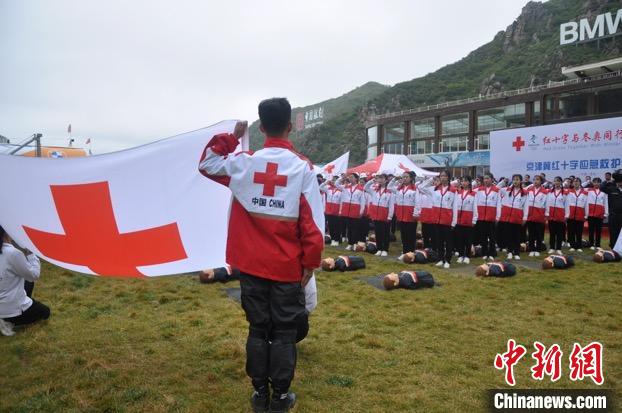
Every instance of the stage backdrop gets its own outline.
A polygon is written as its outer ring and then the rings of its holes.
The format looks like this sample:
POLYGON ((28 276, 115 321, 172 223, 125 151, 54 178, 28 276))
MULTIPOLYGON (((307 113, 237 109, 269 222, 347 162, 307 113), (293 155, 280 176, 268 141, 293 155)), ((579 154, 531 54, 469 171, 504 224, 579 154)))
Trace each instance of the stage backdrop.
MULTIPOLYGON (((0 155, 0 194, 0 223, 18 244, 31 250, 41 257, 59 266, 88 274, 126 276, 153 276, 182 273, 224 265, 230 193, 227 188, 208 179, 200 174, 198 166, 204 147, 214 134, 233 131, 236 121, 224 121, 216 125, 119 152, 81 158, 58 159, 0 155)), ((248 137, 244 137, 238 150, 248 149, 248 137)))
POLYGON ((515 173, 532 175, 544 172, 549 180, 555 176, 565 177, 571 175, 584 177, 585 175, 602 177, 604 173, 621 167, 622 149, 622 117, 578 122, 494 131, 490 135, 490 159, 491 170, 496 177, 508 177, 515 173))

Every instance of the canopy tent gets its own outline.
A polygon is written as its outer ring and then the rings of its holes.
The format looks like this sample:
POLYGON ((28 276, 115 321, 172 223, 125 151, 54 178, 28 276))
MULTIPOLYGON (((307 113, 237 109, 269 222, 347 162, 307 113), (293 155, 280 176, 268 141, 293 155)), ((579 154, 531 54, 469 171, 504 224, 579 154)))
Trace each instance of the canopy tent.
POLYGON ((396 175, 411 171, 415 172, 417 176, 435 176, 439 174, 436 172, 429 171, 419 167, 405 155, 389 154, 382 154, 375 158, 361 165, 348 169, 348 173, 355 173, 359 174, 364 173, 368 175, 380 173, 384 173, 396 175))

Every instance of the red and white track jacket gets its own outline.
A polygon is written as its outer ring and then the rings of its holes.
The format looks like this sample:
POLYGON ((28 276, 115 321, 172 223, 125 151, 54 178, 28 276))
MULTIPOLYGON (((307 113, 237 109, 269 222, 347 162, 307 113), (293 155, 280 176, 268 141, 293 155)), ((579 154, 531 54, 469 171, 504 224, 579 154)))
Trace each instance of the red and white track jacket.
POLYGON ((431 195, 422 192, 418 189, 415 203, 414 218, 419 220, 423 224, 431 224, 432 222, 431 211, 432 213, 432 199, 431 195))
POLYGON ((394 194, 395 200, 395 213, 397 221, 402 222, 411 222, 415 221, 414 212, 417 199, 417 186, 413 184, 407 185, 397 185, 397 182, 393 181, 388 185, 388 189, 394 194))
POLYGON ((527 197, 524 208, 524 221, 528 221, 532 222, 541 223, 545 222, 547 196, 549 191, 541 186, 537 189, 533 184, 527 188, 527 197))
POLYGON ((588 196, 587 191, 582 188, 576 191, 574 188, 568 190, 567 194, 566 203, 566 209, 565 214, 567 219, 578 221, 585 221, 587 218, 589 213, 587 200, 588 196))
POLYGON ((453 219, 451 226, 454 227, 457 225, 470 227, 474 226, 478 218, 478 211, 475 200, 476 196, 476 192, 472 191, 468 191, 461 189, 457 190, 456 197, 454 201, 453 219))
POLYGON ((252 154, 247 152, 230 155, 237 145, 237 140, 232 134, 218 134, 210 140, 200 160, 199 170, 209 178, 228 186, 233 195, 230 213, 226 254, 226 259, 229 264, 243 272, 259 277, 284 282, 296 282, 301 280, 304 268, 310 269, 319 267, 324 246, 324 218, 321 195, 312 164, 307 159, 295 152, 292 144, 289 140, 277 138, 266 138, 264 148, 252 154))
POLYGON ((365 184, 365 191, 372 197, 368 205, 368 213, 371 220, 380 221, 388 221, 392 219, 394 211, 394 195, 387 187, 381 188, 371 180, 365 184))
POLYGON ((565 222, 566 212, 566 200, 567 190, 562 188, 558 189, 553 188, 547 193, 546 208, 545 215, 549 221, 561 222, 565 222))
POLYGON ((477 216, 479 221, 491 222, 495 222, 497 213, 497 207, 500 195, 499 194, 500 189, 494 185, 489 186, 491 187, 480 186, 475 192, 475 200, 477 211, 477 216))
POLYGON ((516 189, 512 186, 503 188, 499 191, 500 195, 497 211, 497 218, 499 222, 502 222, 516 224, 523 224, 524 206, 527 198, 526 191, 522 188, 516 189))
POLYGON ((593 188, 588 190, 587 200, 588 206, 588 217, 593 217, 602 219, 608 216, 608 195, 604 193, 598 188, 593 188))
POLYGON ((327 181, 320 185, 320 191, 324 194, 325 198, 325 206, 324 210, 326 215, 338 216, 340 212, 342 190, 335 186, 333 182, 327 180, 327 181))
POLYGON ((352 185, 350 182, 343 186, 338 180, 335 184, 338 188, 342 190, 340 214, 343 217, 356 218, 360 218, 363 214, 365 207, 366 201, 364 187, 359 184, 352 185))
POLYGON ((421 192, 431 196, 431 200, 432 208, 430 214, 430 223, 450 226, 453 219, 453 210, 456 197, 456 188, 450 185, 443 187, 442 185, 432 186, 432 179, 428 179, 418 187, 421 192))

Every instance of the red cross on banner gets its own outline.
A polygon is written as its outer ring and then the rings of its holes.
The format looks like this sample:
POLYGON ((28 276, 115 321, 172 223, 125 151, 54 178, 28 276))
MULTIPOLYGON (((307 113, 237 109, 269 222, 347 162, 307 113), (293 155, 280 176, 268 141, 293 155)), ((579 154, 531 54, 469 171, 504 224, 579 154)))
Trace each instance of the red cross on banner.
POLYGON ((125 233, 119 232, 115 218, 108 182, 72 185, 54 185, 50 186, 57 212, 65 234, 57 234, 45 232, 24 226, 27 235, 42 254, 52 259, 71 264, 85 266, 97 274, 136 277, 144 276, 136 267, 162 264, 185 259, 187 256, 176 223, 125 233))
POLYGON ((263 195, 273 197, 275 194, 275 190, 276 186, 287 187, 287 179, 288 179, 286 175, 278 175, 278 163, 268 162, 266 168, 266 172, 255 172, 253 181, 255 184, 259 184, 263 185, 263 195))
POLYGON ((519 135, 512 144, 512 145, 516 150, 517 151, 521 151, 521 149, 524 145, 525 147, 525 142, 519 135))

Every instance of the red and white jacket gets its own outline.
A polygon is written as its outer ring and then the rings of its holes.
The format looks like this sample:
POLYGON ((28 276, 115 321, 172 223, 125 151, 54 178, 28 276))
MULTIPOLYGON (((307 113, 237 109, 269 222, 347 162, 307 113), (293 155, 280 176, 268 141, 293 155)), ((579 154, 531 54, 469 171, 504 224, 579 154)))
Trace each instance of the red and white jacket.
POLYGON ((545 222, 547 196, 549 191, 542 186, 538 187, 532 185, 527 188, 527 198, 525 202, 523 220, 532 222, 541 223, 545 222))
POLYGON ((371 180, 364 186, 366 192, 370 195, 371 199, 368 205, 368 215, 371 220, 380 221, 388 221, 392 219, 394 211, 394 194, 386 187, 381 188, 371 180))
POLYGON ((291 142, 287 139, 267 138, 263 149, 254 153, 244 152, 231 155, 239 141, 231 134, 219 134, 212 138, 203 152, 198 169, 209 178, 229 187, 233 195, 230 213, 225 261, 242 272, 259 277, 284 282, 296 282, 301 280, 304 268, 310 269, 319 267, 324 246, 324 218, 321 195, 312 164, 304 157, 296 153, 291 142))
POLYGON ((600 190, 599 188, 593 188, 588 190, 587 200, 588 206, 588 217, 593 217, 602 219, 608 216, 608 195, 600 190))
POLYGON ((491 187, 480 186, 475 192, 475 202, 477 210, 477 216, 479 221, 491 222, 495 222, 497 213, 497 207, 500 195, 499 194, 500 189, 494 185, 489 186, 491 187))
POLYGON ((320 185, 320 190, 324 195, 325 202, 325 206, 324 210, 326 215, 338 216, 340 212, 342 190, 335 186, 333 182, 327 180, 327 181, 320 185))
POLYGON ((474 226, 478 218, 478 211, 475 200, 476 196, 476 192, 472 191, 467 191, 461 188, 457 193, 454 203, 453 218, 451 226, 454 227, 457 225, 470 227, 474 226))
POLYGON ((516 224, 523 224, 524 208, 525 202, 527 198, 527 192, 522 188, 517 189, 512 186, 500 189, 499 193, 500 195, 497 210, 497 221, 502 222, 516 224))
POLYGON ((415 209, 413 213, 415 220, 417 219, 423 224, 431 224, 432 222, 431 216, 432 208, 432 196, 422 192, 418 189, 416 197, 415 205, 415 209))
POLYGON ((397 221, 402 222, 411 222, 415 221, 414 212, 417 199, 417 186, 413 184, 407 185, 401 185, 397 186, 397 182, 393 181, 388 185, 388 189, 394 194, 395 204, 395 213, 397 221))
POLYGON ((568 190, 567 194, 566 203, 566 209, 565 213, 567 219, 578 221, 586 221, 589 212, 587 198, 588 200, 588 194, 586 190, 582 188, 578 190, 573 189, 568 190))
POLYGON ((450 226, 453 220, 453 214, 454 204, 456 197, 456 188, 450 185, 443 187, 442 185, 432 186, 432 179, 430 178, 419 185, 419 190, 431 197, 431 202, 430 223, 450 226))
POLYGON ((547 193, 546 208, 545 215, 549 221, 561 222, 565 222, 566 212, 566 200, 567 190, 562 188, 558 189, 553 188, 547 193))
POLYGON ((338 188, 342 190, 340 214, 342 217, 355 218, 360 218, 363 214, 365 207, 366 201, 364 187, 358 183, 354 185, 350 183, 343 185, 338 181, 335 184, 338 188))

